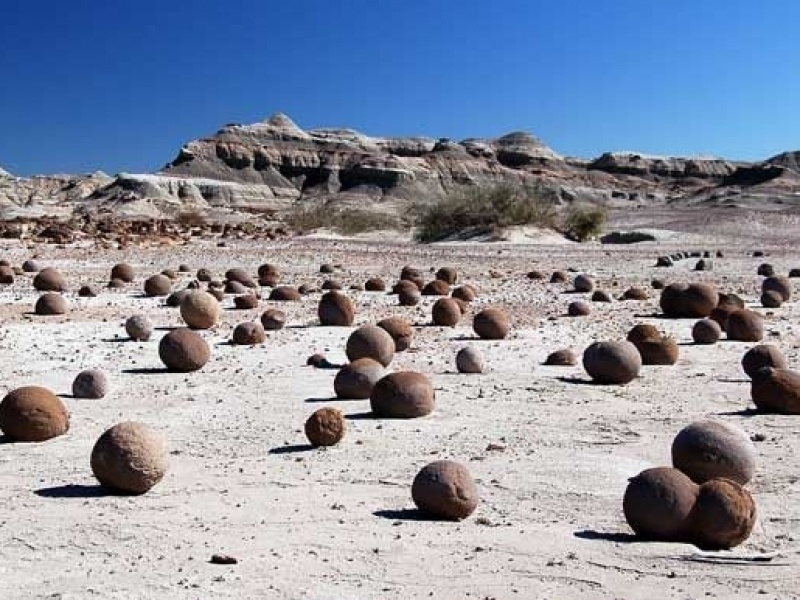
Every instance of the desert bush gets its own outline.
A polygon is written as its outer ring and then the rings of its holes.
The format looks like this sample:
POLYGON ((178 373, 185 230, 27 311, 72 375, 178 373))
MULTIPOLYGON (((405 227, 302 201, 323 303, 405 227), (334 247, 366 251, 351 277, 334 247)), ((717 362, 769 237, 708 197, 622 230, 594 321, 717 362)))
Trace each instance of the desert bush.
POLYGON ((554 228, 557 224, 556 194, 553 189, 540 182, 528 184, 500 183, 487 186, 471 186, 457 188, 437 201, 415 207, 417 229, 415 238, 422 242, 433 242, 458 234, 499 234, 504 228, 516 226, 529 225, 554 228))
POLYGON ((607 212, 604 207, 595 205, 574 205, 565 213, 562 225, 562 231, 566 237, 575 241, 583 242, 596 237, 600 234, 607 219, 607 212))

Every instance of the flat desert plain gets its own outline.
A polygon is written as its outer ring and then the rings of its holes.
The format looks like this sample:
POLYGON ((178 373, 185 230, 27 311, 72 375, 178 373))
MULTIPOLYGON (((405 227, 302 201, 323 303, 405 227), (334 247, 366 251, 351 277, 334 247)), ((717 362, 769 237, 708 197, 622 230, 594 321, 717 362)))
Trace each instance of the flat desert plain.
POLYGON ((3 240, 2 255, 15 266, 36 254, 41 264, 61 269, 69 282, 69 314, 47 317, 31 314, 37 295, 27 273, 1 291, 0 359, 3 393, 27 384, 44 385, 62 397, 72 417, 68 433, 46 442, 0 444, 0 598, 279 598, 296 599, 443 598, 788 598, 798 593, 800 538, 800 424, 797 417, 754 413, 740 358, 753 344, 723 340, 711 347, 692 344, 692 319, 663 319, 651 281, 708 281, 737 294, 766 318, 766 340, 782 348, 792 366, 798 366, 800 310, 793 300, 776 309, 760 308, 758 264, 769 261, 781 275, 800 265, 790 228, 779 245, 761 230, 737 238, 715 237, 708 231, 676 236, 674 240, 621 246, 590 244, 441 244, 428 246, 382 241, 296 239, 278 242, 197 240, 181 246, 107 250, 88 243, 59 247, 3 240), (213 353, 203 369, 189 374, 166 373, 158 357, 158 338, 182 323, 179 311, 141 293, 146 276, 186 263, 191 269, 174 283, 184 288, 201 266, 222 278, 227 268, 244 267, 254 274, 262 262, 280 266, 283 283, 319 285, 328 277, 338 280, 357 304, 356 325, 402 315, 416 325, 412 348, 395 356, 391 370, 417 370, 430 376, 436 389, 436 409, 425 418, 397 420, 372 419, 369 400, 337 400, 332 385, 336 369, 306 366, 308 356, 322 351, 334 365, 345 362, 344 345, 353 328, 318 326, 319 292, 296 302, 268 302, 266 289, 257 309, 234 310, 232 296, 226 296, 220 326, 202 333, 213 353), (628 478, 651 466, 669 465, 671 440, 687 423, 709 416, 737 425, 756 440, 757 473, 748 487, 758 504, 758 521, 748 541, 731 551, 705 552, 689 544, 638 542, 625 521, 621 505, 628 478), (107 427, 126 420, 142 421, 165 434, 170 448, 169 473, 142 496, 115 496, 97 485, 88 462, 94 442, 107 427), (652 323, 680 342, 680 358, 674 366, 644 366, 639 377, 625 386, 592 386, 582 367, 542 366, 549 352, 568 347, 580 352, 594 340, 622 339, 636 323, 652 323), (431 326, 432 296, 413 307, 401 307, 391 294, 348 290, 375 275, 394 284, 404 264, 417 266, 430 280, 438 266, 453 266, 461 282, 474 284, 480 293, 455 329, 431 326), (415 510, 409 490, 415 474, 429 461, 447 458, 464 463, 476 480, 481 501, 472 516, 460 522, 429 520, 415 510), (527 279, 530 270, 590 273, 615 301, 595 304, 589 317, 566 317, 567 303, 589 295, 572 293, 572 285, 527 279), (347 434, 338 446, 310 449, 302 429, 307 416, 322 406, 339 407, 347 416, 347 434), (253 348, 228 344, 234 325, 257 318, 269 306, 286 311, 287 325, 253 348), (487 304, 506 307, 514 327, 506 340, 481 341, 471 331, 472 316, 487 304), (70 397, 72 379, 84 368, 103 368, 110 380, 109 395, 96 401, 70 397), (710 271, 693 271, 696 259, 681 260, 672 268, 655 268, 655 257, 681 250, 722 251, 710 271), (457 374, 453 356, 468 343, 480 349, 487 362, 485 374, 457 374), (148 315, 157 328, 149 342, 129 342, 122 324, 136 312, 148 315), (120 291, 105 288, 112 265, 124 260, 136 268, 136 281, 120 291), (649 289, 648 300, 619 300, 630 285, 649 289), (97 298, 79 298, 74 292, 85 283, 99 287, 97 298), (236 557, 236 565, 212 564, 214 553, 236 557), (319 274, 322 262, 342 266, 332 275, 319 274))

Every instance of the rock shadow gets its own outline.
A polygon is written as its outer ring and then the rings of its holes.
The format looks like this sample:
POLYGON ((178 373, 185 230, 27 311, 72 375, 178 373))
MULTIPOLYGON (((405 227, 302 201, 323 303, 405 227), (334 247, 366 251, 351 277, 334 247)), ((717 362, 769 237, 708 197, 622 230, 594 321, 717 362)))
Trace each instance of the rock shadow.
POLYGON ((294 444, 292 445, 288 445, 271 448, 268 452, 270 454, 282 455, 283 454, 291 454, 296 453, 307 452, 315 449, 314 445, 308 444, 294 444))
POLYGON ((430 515, 416 508, 408 508, 406 509, 386 509, 374 511, 373 515, 377 517, 394 521, 448 521, 445 519, 439 518, 430 515))
POLYGON ((100 485, 65 484, 64 485, 42 488, 33 491, 37 496, 47 498, 85 498, 102 497, 118 495, 127 495, 113 492, 114 491, 100 485))
POLYGON ((164 374, 172 372, 165 367, 142 367, 136 368, 122 369, 121 373, 128 374, 135 374, 145 375, 164 374))
POLYGON ((572 534, 577 538, 591 540, 598 540, 622 543, 631 543, 643 541, 635 535, 630 533, 618 532, 606 532, 586 529, 576 531, 572 534))

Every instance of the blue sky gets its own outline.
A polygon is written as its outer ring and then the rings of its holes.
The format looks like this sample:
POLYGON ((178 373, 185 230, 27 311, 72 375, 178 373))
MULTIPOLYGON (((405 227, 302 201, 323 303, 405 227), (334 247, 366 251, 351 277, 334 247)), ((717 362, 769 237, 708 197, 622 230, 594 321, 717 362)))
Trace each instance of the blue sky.
POLYGON ((610 149, 665 154, 711 154, 740 159, 759 159, 800 146, 800 68, 796 65, 800 54, 800 1, 674 0, 665 3, 640 0, 301 0, 276 2, 267 0, 193 0, 178 3, 158 0, 4 0, 0 12, 0 166, 18 174, 104 170, 108 172, 156 170, 173 158, 184 141, 208 135, 228 122, 252 123, 282 110, 303 127, 348 126, 373 135, 422 135, 458 139, 475 136, 494 137, 512 130, 529 130, 561 153, 590 158, 610 149))

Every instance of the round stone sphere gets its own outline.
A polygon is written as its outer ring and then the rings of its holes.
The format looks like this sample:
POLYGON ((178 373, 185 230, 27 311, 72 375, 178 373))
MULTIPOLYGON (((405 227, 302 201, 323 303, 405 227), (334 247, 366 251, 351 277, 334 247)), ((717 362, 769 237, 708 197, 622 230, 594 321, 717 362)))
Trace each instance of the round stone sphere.
POLYGON ((710 318, 706 318, 697 321, 692 328, 692 337, 695 344, 702 345, 712 345, 717 343, 721 339, 722 330, 719 323, 710 318))
POLYGON ((591 344, 583 353, 583 367, 596 383, 605 384, 625 384, 636 378, 642 365, 642 358, 636 346, 631 341, 604 341, 591 344))
POLYGON ((72 382, 72 393, 75 398, 88 399, 99 399, 104 397, 108 391, 108 381, 104 372, 99 369, 87 369, 79 373, 72 382))
POLYGON ((396 352, 403 352, 409 348, 413 339, 414 331, 410 322, 400 317, 389 317, 378 322, 377 326, 387 331, 394 341, 396 352))
POLYGON ((667 336, 661 336, 656 339, 647 339, 636 342, 634 344, 639 352, 643 365, 673 365, 677 362, 679 355, 679 347, 675 339, 667 336))
POLYGON ((688 284, 682 283, 671 283, 664 288, 661 293, 659 303, 661 310, 666 317, 675 318, 683 315, 685 311, 684 306, 684 293, 688 288, 688 284))
POLYGON ((78 293, 78 297, 98 297, 98 290, 94 286, 88 285, 84 285, 79 288, 78 293))
POLYGON ((14 283, 15 274, 13 270, 10 266, 0 266, 0 284, 5 285, 9 285, 14 283))
POLYGON ((376 277, 372 277, 365 282, 364 287, 365 290, 371 292, 381 292, 386 290, 386 285, 382 278, 376 277))
POLYGON ((757 275, 766 277, 770 277, 775 275, 775 271, 773 265, 767 263, 763 263, 758 266, 757 271, 757 275))
POLYGON ((165 436, 144 424, 137 422, 124 422, 115 425, 103 433, 94 445, 91 454, 91 468, 98 482, 105 487, 127 494, 144 494, 163 479, 168 469, 168 449, 165 436))
POLYGON ((253 309, 257 308, 259 303, 259 299, 257 295, 251 292, 245 294, 234 297, 234 307, 238 310, 246 310, 253 309))
POLYGON ((146 279, 144 283, 144 292, 146 296, 151 297, 166 296, 170 293, 172 286, 171 280, 163 274, 156 274, 146 279))
POLYGON ((25 442, 41 442, 61 435, 67 432, 69 428, 69 413, 60 399, 48 389, 40 386, 25 386, 13 390, 6 395, 0 403, 0 429, 10 440, 25 442))
POLYGON ((726 326, 727 339, 735 341, 756 342, 761 341, 764 336, 764 320, 762 316, 756 312, 745 309, 738 309, 729 314, 726 326))
POLYGON ((278 285, 281 277, 281 273, 277 266, 270 264, 263 264, 258 269, 258 281, 259 285, 269 287, 274 287, 278 285))
POLYGON ((317 410, 308 418, 305 424, 305 432, 308 439, 312 446, 316 447, 325 446, 332 446, 338 443, 343 439, 346 429, 346 422, 342 411, 336 408, 329 407, 325 407, 317 410))
POLYGON ((110 279, 106 286, 108 290, 109 289, 115 289, 113 290, 123 289, 126 287, 126 283, 122 279, 113 278, 115 279, 110 279))
POLYGON ((422 468, 414 478, 411 491, 414 504, 424 513, 437 518, 449 520, 461 520, 471 515, 477 507, 479 500, 477 487, 471 475, 466 467, 460 463, 449 460, 439 460, 431 463, 422 468))
POLYGON ((510 321, 508 315, 502 308, 489 308, 483 309, 473 318, 473 329, 478 336, 482 339, 495 340, 504 339, 509 334, 510 328, 510 321))
POLYGON ((756 448, 746 433, 734 425, 719 420, 703 420, 691 424, 681 430, 673 440, 671 451, 673 466, 687 475, 696 483, 701 484, 711 479, 723 477, 744 485, 750 481, 755 473, 756 461, 756 448))
POLYGON ((595 287, 595 283, 593 278, 588 275, 584 274, 579 274, 574 278, 573 285, 575 291, 581 293, 588 293, 593 291, 595 287))
POLYGON ((743 299, 736 294, 732 293, 720 293, 719 298, 718 307, 727 306, 738 308, 745 308, 745 303, 743 299))
POLYGON ((219 301, 208 292, 197 290, 189 292, 182 300, 180 306, 180 314, 187 326, 193 329, 208 329, 214 327, 219 321, 221 313, 221 309, 219 301))
POLYGON ((421 292, 423 296, 447 296, 450 292, 450 286, 444 281, 435 279, 424 286, 421 292))
POLYGON ((409 265, 405 265, 401 270, 399 280, 407 280, 411 281, 421 279, 422 275, 421 271, 417 268, 409 265))
POLYGON ((751 398, 759 411, 768 413, 787 414, 800 414, 800 373, 787 369, 777 369, 769 367, 765 367, 754 373, 751 385, 751 398))
POLYGON ((385 366, 370 358, 360 358, 341 367, 334 379, 334 390, 337 397, 347 399, 368 399, 375 385, 385 374, 385 366))
POLYGON ((168 370, 176 372, 190 372, 198 370, 204 366, 210 358, 210 347, 200 334, 188 328, 177 328, 166 334, 159 343, 159 355, 168 370))
POLYGON ((461 319, 462 313, 460 306, 453 298, 444 297, 437 300, 432 307, 432 320, 434 325, 446 327, 455 327, 461 319))
POLYGON ((363 358, 371 358, 379 362, 385 367, 391 363, 395 352, 395 342, 391 335, 384 329, 376 325, 364 325, 355 330, 348 338, 345 349, 348 360, 353 361, 363 358))
POLYGON ((258 322, 244 322, 237 325, 234 329, 232 334, 231 343, 235 345, 254 345, 263 343, 266 339, 265 331, 262 325, 258 322))
POLYGON ((781 276, 771 276, 763 280, 762 285, 762 292, 774 292, 778 294, 783 302, 789 301, 791 297, 792 289, 791 281, 787 277, 781 276))
POLYGON ((137 314, 128 318, 125 323, 125 330, 130 339, 136 341, 147 341, 151 338, 153 331, 153 325, 149 318, 143 314, 137 314))
POLYGON ((626 337, 627 340, 635 344, 635 345, 647 340, 656 340, 662 337, 661 331, 654 325, 647 323, 641 323, 634 326, 628 333, 626 337))
POLYGON ((135 270, 129 263, 118 263, 112 267, 110 277, 110 279, 118 279, 124 282, 129 283, 133 282, 135 278, 135 270))
POLYGON ((564 271, 558 270, 553 272, 550 278, 549 282, 553 284, 558 284, 565 283, 569 280, 567 273, 564 271))
POLYGON ((666 467, 658 467, 645 470, 629 480, 623 499, 623 510, 626 520, 638 537, 648 540, 679 542, 687 539, 689 533, 688 520, 698 494, 698 486, 687 476, 677 469, 666 467))
POLYGON ((421 300, 421 294, 420 289, 413 285, 400 287, 397 293, 398 297, 398 304, 401 306, 416 306, 421 300))
POLYGON ((608 303, 612 302, 612 297, 608 292, 601 290, 597 290, 592 293, 591 299, 592 302, 597 302, 608 303))
POLYGON ((165 305, 173 308, 180 307, 181 303, 185 297, 189 294, 193 292, 193 290, 187 289, 183 289, 172 292, 168 295, 165 301, 165 305))
MULTIPOLYGON (((226 271, 225 275, 225 279, 230 282, 237 282, 246 287, 252 288, 256 287, 254 280, 246 270, 242 268, 233 268, 226 271)), ((235 292, 239 294, 244 292, 235 292)))
POLYGON ((578 355, 573 349, 561 349, 550 353, 547 357, 543 364, 549 366, 573 366, 577 364, 578 360, 578 355))
POLYGON ((719 324, 722 331, 726 331, 727 327, 727 324, 730 314, 740 309, 738 307, 728 304, 720 305, 714 308, 709 316, 710 319, 715 321, 719 324))
POLYGON ((682 316, 690 318, 703 318, 708 316, 718 303, 719 295, 714 286, 704 283, 691 283, 683 293, 683 306, 684 312, 682 316))
POLYGON ((373 415, 379 418, 415 418, 427 415, 434 409, 435 401, 435 394, 433 386, 428 377, 418 372, 406 371, 401 371, 386 375, 376 383, 370 395, 370 402, 373 415))
POLYGON ((235 295, 248 293, 251 289, 247 286, 240 282, 235 280, 227 280, 224 284, 223 291, 227 294, 233 294, 235 295))
POLYGON ((465 346, 457 352, 455 360, 457 369, 459 373, 477 374, 485 372, 485 360, 480 350, 473 346, 465 346))
POLYGON ((326 279, 320 286, 322 290, 329 290, 327 291, 334 290, 339 291, 343 289, 342 283, 337 280, 333 279, 326 279))
POLYGON ((753 347, 744 354, 741 361, 742 368, 747 375, 751 380, 759 369, 766 367, 771 367, 775 369, 784 369, 788 368, 788 362, 785 356, 777 346, 770 344, 760 344, 753 347))
POLYGON ((320 266, 319 271, 320 273, 325 274, 330 274, 335 272, 335 268, 332 264, 326 263, 325 263, 320 266))
POLYGON ((31 259, 27 259, 22 264, 22 268, 23 272, 28 273, 35 273, 41 270, 41 265, 36 261, 31 259))
POLYGON ((526 275, 527 278, 533 280, 543 280, 545 277, 544 273, 539 270, 536 269, 529 271, 526 275))
POLYGON ((455 268, 451 267, 441 267, 436 271, 435 278, 444 282, 451 286, 455 284, 458 278, 457 272, 455 268))
POLYGON ((199 268, 196 274, 196 279, 201 282, 210 282, 213 278, 213 274, 209 269, 205 268, 199 268))
POLYGON ((276 309, 266 309, 260 318, 262 326, 266 330, 273 331, 282 329, 285 325, 286 321, 286 316, 283 311, 276 309))
POLYGON ((33 280, 33 286, 37 291, 54 292, 61 292, 66 291, 66 282, 64 277, 57 269, 50 267, 46 267, 37 273, 33 280))
POLYGON ((37 300, 34 307, 35 314, 43 316, 61 315, 66 314, 69 310, 69 306, 67 301, 60 293, 48 292, 41 295, 37 300))
POLYGON ((302 297, 300 292, 297 288, 290 286, 279 286, 272 289, 268 298, 271 301, 300 301, 302 297))
POLYGON ((704 550, 720 550, 732 548, 740 544, 748 538, 755 524, 757 512, 755 502, 749 492, 739 484, 731 480, 720 478, 707 481, 700 486, 694 505, 688 519, 692 543, 704 550))
POLYGON ((629 300, 640 301, 649 299, 649 294, 646 289, 639 287, 631 287, 626 290, 623 294, 623 300, 629 300))
POLYGON ((355 316, 355 306, 352 300, 347 296, 336 291, 331 291, 324 294, 321 298, 318 305, 318 315, 321 325, 326 326, 352 326, 355 316))
POLYGON ((780 308, 783 302, 781 295, 775 290, 769 290, 762 292, 760 298, 760 302, 764 308, 780 308))
POLYGON ((567 312, 568 316, 576 317, 581 316, 587 316, 591 314, 591 305, 585 301, 578 300, 576 301, 570 302, 567 308, 567 312))
POLYGON ((474 301, 477 297, 477 291, 475 287, 468 284, 464 284, 452 290, 451 297, 468 303, 474 301))

